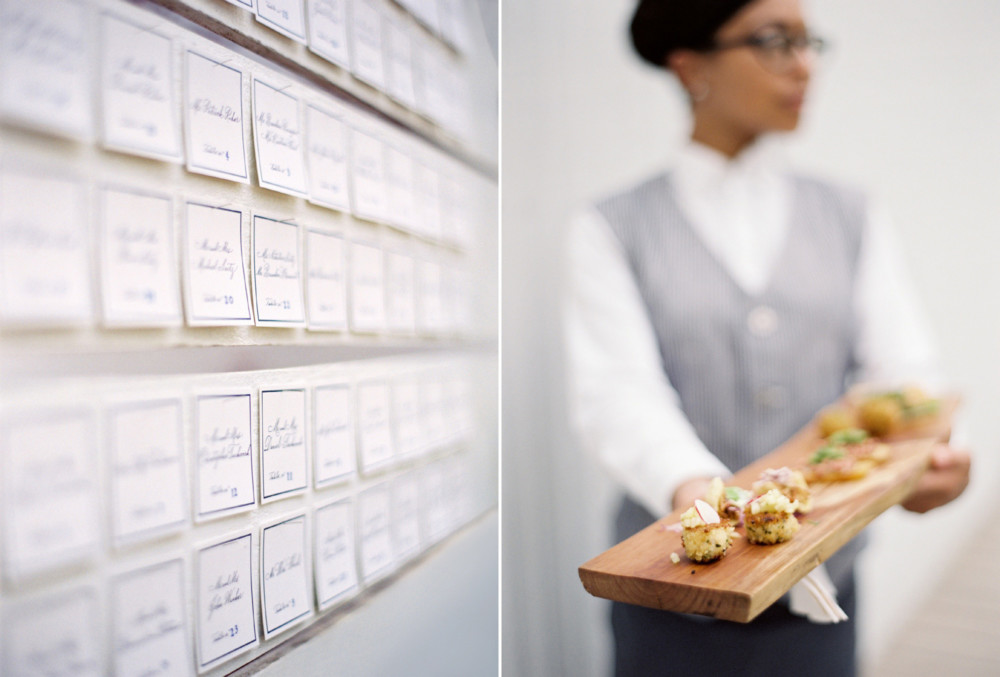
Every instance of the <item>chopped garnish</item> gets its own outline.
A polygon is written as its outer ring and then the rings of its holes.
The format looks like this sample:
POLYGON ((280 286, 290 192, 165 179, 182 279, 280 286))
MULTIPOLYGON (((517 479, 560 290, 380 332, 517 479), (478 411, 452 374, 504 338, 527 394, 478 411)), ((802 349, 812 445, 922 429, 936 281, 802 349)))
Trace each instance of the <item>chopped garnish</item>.
POLYGON ((828 442, 833 445, 852 444, 858 443, 864 441, 869 437, 868 432, 862 429, 854 428, 850 428, 835 432, 828 437, 828 442))
POLYGON ((809 462, 811 464, 818 464, 828 460, 842 458, 846 455, 843 450, 832 445, 827 445, 819 449, 810 457, 809 462))
POLYGON ((721 521, 719 516, 715 509, 700 499, 696 499, 694 503, 697 513, 706 524, 716 524, 721 521))

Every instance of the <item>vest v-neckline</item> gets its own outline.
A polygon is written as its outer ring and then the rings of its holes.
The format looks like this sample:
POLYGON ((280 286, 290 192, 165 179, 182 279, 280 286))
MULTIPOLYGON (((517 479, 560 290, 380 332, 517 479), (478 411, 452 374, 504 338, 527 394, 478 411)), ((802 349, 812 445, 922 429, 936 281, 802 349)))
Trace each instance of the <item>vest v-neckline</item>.
POLYGON ((767 273, 764 285, 756 292, 749 290, 738 280, 729 267, 707 243, 704 237, 691 221, 681 207, 675 195, 676 186, 668 173, 664 178, 667 189, 666 201, 677 211, 677 221, 697 243, 697 246, 729 283, 733 287, 738 291, 741 297, 750 302, 758 302, 772 294, 780 278, 782 272, 788 268, 785 264, 793 244, 793 239, 797 237, 800 229, 796 225, 798 220, 794 218, 798 204, 798 190, 792 190, 792 203, 789 212, 789 222, 778 248, 778 253, 767 273))

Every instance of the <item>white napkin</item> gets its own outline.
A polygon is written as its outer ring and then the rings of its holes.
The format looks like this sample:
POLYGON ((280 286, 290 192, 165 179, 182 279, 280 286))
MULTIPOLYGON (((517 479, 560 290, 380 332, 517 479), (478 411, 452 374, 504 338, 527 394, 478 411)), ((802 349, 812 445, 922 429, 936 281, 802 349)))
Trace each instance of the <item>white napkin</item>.
POLYGON ((824 624, 829 623, 837 623, 848 619, 847 615, 836 602, 836 589, 827 572, 825 565, 821 564, 793 586, 789 592, 790 597, 789 607, 792 612, 798 615, 807 617, 811 622, 824 624))

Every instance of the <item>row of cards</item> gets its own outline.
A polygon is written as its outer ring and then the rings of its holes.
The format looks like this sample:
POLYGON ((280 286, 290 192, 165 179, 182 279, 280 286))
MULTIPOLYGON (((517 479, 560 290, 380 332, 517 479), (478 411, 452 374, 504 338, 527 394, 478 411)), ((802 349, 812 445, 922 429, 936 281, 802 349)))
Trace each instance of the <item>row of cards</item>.
MULTIPOLYGON (((101 103, 101 139, 111 148, 174 161, 182 159, 176 117, 174 42, 182 42, 213 63, 222 64, 206 75, 207 64, 183 60, 188 84, 185 110, 190 168, 206 158, 205 149, 194 142, 206 124, 190 113, 203 84, 240 84, 233 71, 226 71, 237 55, 169 22, 164 16, 130 7, 120 0, 3 0, 0 4, 0 111, 5 117, 54 133, 88 141, 93 132, 94 103, 101 103), (91 90, 95 65, 100 85, 98 96, 91 90)), ((468 134, 471 112, 470 88, 460 60, 383 0, 308 0, 308 9, 301 0, 248 0, 263 23, 309 45, 314 53, 349 70, 356 77, 462 138, 468 134)), ((218 110, 234 129, 241 106, 218 110)), ((232 94, 224 90, 210 103, 221 106, 231 104, 232 94)), ((226 164, 222 173, 239 181, 235 168, 226 164)))
POLYGON ((244 529, 192 545, 190 558, 182 554, 107 572, 96 583, 63 585, 62 589, 5 602, 2 608, 4 674, 114 675, 128 677, 155 675, 193 675, 233 661, 274 637, 357 595, 359 590, 388 575, 474 517, 476 509, 469 495, 472 488, 467 459, 460 452, 368 488, 354 497, 321 504, 313 509, 294 511, 252 529, 244 529))
MULTIPOLYGON (((243 183, 251 183, 251 152, 255 157, 259 186, 395 227, 432 240, 467 247, 481 217, 477 197, 484 179, 442 152, 395 127, 299 82, 294 82, 251 59, 131 6, 116 5, 97 14, 98 31, 87 31, 89 6, 78 0, 41 0, 31 3, 5 0, 0 46, 0 115, 21 124, 82 139, 90 138, 92 100, 87 56, 90 50, 99 52, 100 138, 105 148, 186 165, 188 171, 243 183)), ((367 7, 365 0, 356 0, 357 7, 367 7)))
MULTIPOLYGON (((391 6, 379 0, 226 0, 232 4, 254 12, 258 21, 285 36, 307 45, 319 56, 350 71, 369 84, 398 98, 401 103, 414 107, 399 89, 401 79, 411 68, 416 37, 391 6)), ((451 47, 467 54, 472 48, 472 3, 461 0, 398 0, 394 2, 451 47)))
POLYGON ((3 578, 12 584, 50 572, 95 561, 107 540, 116 549, 163 539, 202 523, 255 510, 264 505, 375 477, 389 470, 417 463, 469 439, 475 427, 469 374, 451 370, 380 376, 306 381, 305 371, 290 382, 259 375, 274 386, 212 388, 204 378, 185 395, 135 396, 92 405, 7 406, 0 417, 0 441, 2 474, 3 578))
POLYGON ((463 334, 470 329, 474 288, 472 277, 457 255, 426 246, 421 254, 368 241, 350 241, 339 234, 262 214, 252 215, 235 206, 222 207, 187 201, 178 204, 168 195, 105 186, 97 192, 97 233, 92 235, 88 216, 89 188, 81 181, 26 172, 0 170, 0 319, 3 324, 65 326, 93 323, 96 315, 92 279, 99 278, 101 323, 107 327, 204 326, 252 325, 308 328, 319 331, 437 335, 463 334), (92 248, 96 245, 98 266, 93 265, 92 248))

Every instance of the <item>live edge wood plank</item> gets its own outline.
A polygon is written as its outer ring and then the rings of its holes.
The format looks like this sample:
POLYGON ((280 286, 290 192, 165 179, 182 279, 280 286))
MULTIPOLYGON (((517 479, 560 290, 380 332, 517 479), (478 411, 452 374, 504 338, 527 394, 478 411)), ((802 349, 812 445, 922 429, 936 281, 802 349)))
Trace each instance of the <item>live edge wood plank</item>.
MULTIPOLYGON (((704 565, 693 563, 685 557, 679 534, 664 528, 679 521, 680 510, 671 514, 580 566, 579 575, 585 589, 594 596, 658 609, 705 615, 739 622, 749 622, 786 592, 805 575, 836 552, 878 515, 907 497, 928 464, 935 443, 948 437, 958 398, 944 399, 939 414, 924 424, 888 439, 892 447, 892 458, 859 481, 835 483, 816 483, 811 486, 814 498, 814 510, 800 518, 801 529, 789 542, 768 546, 748 544, 743 531, 720 561, 704 565), (676 565, 670 558, 675 551, 681 559, 676 565)), ((738 472, 727 484, 749 488, 765 468, 801 467, 821 442, 816 426, 811 423, 779 448, 738 472)))

